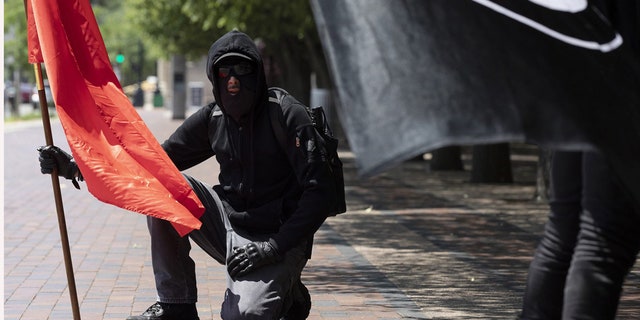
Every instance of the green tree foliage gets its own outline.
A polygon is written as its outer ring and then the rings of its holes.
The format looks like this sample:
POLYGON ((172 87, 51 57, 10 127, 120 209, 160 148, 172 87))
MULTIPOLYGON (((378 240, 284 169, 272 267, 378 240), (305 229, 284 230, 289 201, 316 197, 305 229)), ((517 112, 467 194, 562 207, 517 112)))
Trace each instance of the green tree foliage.
POLYGON ((221 0, 127 0, 135 12, 133 20, 149 37, 156 47, 163 49, 163 55, 167 57, 173 54, 185 55, 190 58, 196 58, 206 54, 212 42, 228 31, 237 29, 247 33, 255 39, 261 39, 266 46, 263 56, 271 59, 277 72, 270 84, 286 87, 290 91, 305 100, 309 91, 309 75, 314 71, 318 76, 320 83, 327 85, 327 74, 322 51, 308 0, 245 0, 241 1, 221 0))
POLYGON ((157 55, 162 57, 167 58, 174 54, 186 55, 191 58, 196 58, 207 52, 208 48, 211 43, 211 39, 219 36, 222 32, 220 31, 216 32, 210 29, 205 29, 200 21, 194 19, 183 12, 183 1, 177 0, 128 0, 127 3, 132 9, 129 17, 141 33, 148 35, 147 41, 152 47, 153 52, 157 55))
MULTIPOLYGON (((110 57, 115 65, 116 54, 123 54, 126 60, 120 67, 123 85, 137 82, 139 75, 134 69, 139 65, 142 54, 143 76, 156 73, 153 58, 178 54, 194 59, 206 54, 211 43, 229 30, 237 29, 247 33, 255 39, 260 39, 267 45, 263 56, 267 57, 275 67, 270 85, 284 86, 290 91, 305 100, 309 91, 309 75, 315 71, 321 86, 328 86, 328 78, 320 44, 308 0, 245 0, 241 1, 223 0, 92 0, 91 3, 110 57)), ((5 0, 5 34, 14 34, 13 38, 5 38, 5 56, 13 55, 23 70, 31 70, 27 63, 26 25, 23 0, 5 0)))
POLYGON ((136 25, 131 21, 132 9, 126 0, 92 0, 91 4, 99 26, 111 61, 113 65, 118 67, 121 75, 121 82, 123 86, 138 82, 145 79, 147 75, 155 74, 155 56, 146 49, 149 45, 143 33, 139 31, 136 25), (119 54, 123 55, 125 59, 123 63, 118 64, 116 58, 119 54))
POLYGON ((4 0, 4 33, 5 37, 4 46, 5 77, 10 77, 15 69, 22 71, 22 77, 33 82, 32 68, 27 59, 27 44, 26 17, 23 0, 4 0))
MULTIPOLYGON (((127 59, 120 67, 122 76, 121 81, 124 86, 138 81, 138 73, 134 70, 140 63, 140 52, 142 55, 143 75, 155 74, 155 65, 152 55, 141 49, 140 42, 145 48, 144 34, 137 30, 135 25, 128 18, 131 14, 131 7, 126 5, 125 0, 92 0, 91 4, 108 52, 111 59, 115 65, 115 58, 118 53, 124 54, 127 59)), ((5 40, 4 44, 5 56, 5 75, 10 77, 14 68, 21 70, 21 77, 30 82, 34 82, 33 70, 27 59, 27 41, 26 18, 23 0, 4 0, 4 28, 5 40)))
POLYGON ((216 1, 196 0, 184 1, 183 12, 195 21, 200 21, 205 29, 219 28, 227 31, 236 28, 242 30, 255 37, 259 37, 270 43, 277 43, 283 39, 292 40, 302 40, 315 34, 315 27, 308 1, 304 0, 274 0, 268 1, 256 0, 234 1, 220 0, 216 1))
POLYGON ((315 31, 308 0, 272 0, 268 1, 254 0, 233 1, 217 0, 127 0, 134 9, 135 15, 131 16, 133 20, 142 30, 152 37, 154 42, 168 55, 175 54, 182 54, 193 57, 200 57, 203 51, 207 50, 213 41, 228 31, 237 29, 247 33, 256 38, 261 38, 268 42, 276 43, 284 39, 303 39, 315 31))

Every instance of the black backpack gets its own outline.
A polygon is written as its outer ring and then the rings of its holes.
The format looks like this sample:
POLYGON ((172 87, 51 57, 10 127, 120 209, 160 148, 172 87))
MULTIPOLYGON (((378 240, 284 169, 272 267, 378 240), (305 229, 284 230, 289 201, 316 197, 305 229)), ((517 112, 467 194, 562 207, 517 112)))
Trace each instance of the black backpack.
MULTIPOLYGON (((338 139, 335 138, 325 116, 322 106, 311 108, 304 106, 311 119, 314 127, 324 142, 327 154, 327 161, 330 173, 335 187, 336 193, 332 200, 331 209, 328 215, 333 216, 346 212, 345 190, 344 186, 343 165, 338 155, 338 139)), ((273 131, 282 148, 286 153, 286 135, 284 119, 282 111, 282 103, 283 99, 288 93, 283 89, 274 87, 269 89, 269 101, 271 102, 269 110, 273 131)))

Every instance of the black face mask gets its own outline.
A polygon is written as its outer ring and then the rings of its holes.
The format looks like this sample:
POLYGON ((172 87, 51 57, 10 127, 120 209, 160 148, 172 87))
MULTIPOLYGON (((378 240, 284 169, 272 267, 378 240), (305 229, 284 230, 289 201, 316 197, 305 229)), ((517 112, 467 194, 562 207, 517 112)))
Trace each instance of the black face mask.
POLYGON ((248 69, 247 66, 227 65, 222 63, 217 68, 216 76, 218 76, 218 88, 221 100, 220 103, 225 112, 237 122, 242 123, 248 118, 256 103, 256 97, 257 75, 253 67, 248 69), (229 93, 227 87, 229 80, 233 75, 239 81, 240 89, 238 93, 234 94, 229 93))
MULTIPOLYGON (((221 88, 220 93, 221 100, 221 104, 227 114, 233 118, 237 123, 242 123, 249 114, 254 107, 255 101, 255 92, 249 90, 241 84, 241 89, 240 93, 233 95, 227 92, 226 88, 221 88)), ((226 83, 224 86, 226 87, 226 83)))

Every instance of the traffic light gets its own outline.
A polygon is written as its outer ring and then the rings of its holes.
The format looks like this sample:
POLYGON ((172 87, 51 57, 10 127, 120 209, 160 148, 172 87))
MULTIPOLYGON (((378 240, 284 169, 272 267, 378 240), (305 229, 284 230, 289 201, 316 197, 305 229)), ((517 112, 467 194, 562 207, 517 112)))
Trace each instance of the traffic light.
POLYGON ((115 58, 116 63, 121 64, 125 61, 125 56, 122 54, 120 53, 116 55, 116 60, 115 58))

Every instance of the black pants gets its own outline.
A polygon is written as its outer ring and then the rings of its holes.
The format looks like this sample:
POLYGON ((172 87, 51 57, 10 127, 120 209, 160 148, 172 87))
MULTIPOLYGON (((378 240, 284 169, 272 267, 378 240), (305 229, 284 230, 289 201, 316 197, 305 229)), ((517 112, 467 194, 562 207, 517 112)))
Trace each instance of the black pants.
MULTIPOLYGON (((198 297, 196 281, 195 263, 189 255, 191 247, 189 237, 214 259, 223 265, 234 247, 242 246, 252 241, 267 241, 271 235, 252 235, 236 229, 230 223, 218 196, 211 187, 186 175, 187 180, 207 209, 201 218, 202 224, 200 230, 194 230, 186 237, 180 237, 168 221, 151 217, 147 219, 151 239, 152 263, 159 301, 166 303, 195 303, 198 297)), ((234 279, 227 275, 227 286, 221 312, 221 319, 279 319, 292 306, 295 286, 307 261, 306 254, 307 243, 304 241, 286 253, 283 260, 274 264, 263 266, 244 276, 234 279)))
POLYGON ((603 320, 615 318, 623 282, 635 262, 640 246, 640 214, 634 210, 631 201, 602 156, 596 153, 568 152, 556 152, 552 160, 550 212, 543 236, 530 266, 523 304, 522 319, 592 319, 603 320))

